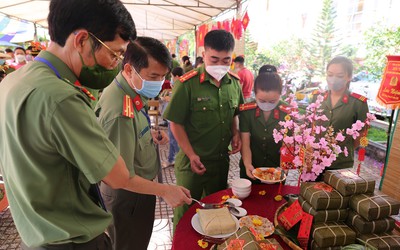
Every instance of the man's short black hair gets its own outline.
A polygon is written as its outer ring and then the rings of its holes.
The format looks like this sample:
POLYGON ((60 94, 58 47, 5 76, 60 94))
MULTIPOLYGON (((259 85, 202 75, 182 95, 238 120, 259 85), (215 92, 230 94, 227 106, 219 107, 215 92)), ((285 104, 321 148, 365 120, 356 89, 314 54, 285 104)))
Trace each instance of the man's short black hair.
POLYGON ((179 76, 179 77, 183 75, 184 73, 184 71, 182 67, 176 67, 172 69, 171 74, 174 76, 179 76))
POLYGON ((228 32, 225 30, 213 30, 209 32, 205 35, 204 42, 204 47, 213 49, 217 51, 225 51, 229 52, 234 50, 235 44, 234 38, 233 38, 232 34, 228 32))
POLYGON ((267 65, 262 65, 264 66, 260 67, 258 74, 267 73, 277 73, 277 68, 274 66, 269 64, 265 64, 267 65))
MULTIPOLYGON (((133 40, 136 38, 136 31, 134 22, 130 14, 121 1, 117 0, 59 0, 51 0, 49 10, 48 20, 50 39, 61 46, 65 45, 66 40, 71 33, 78 29, 85 29, 92 33, 102 41, 113 41, 117 33, 124 41, 133 40)), ((98 40, 92 39, 96 49, 99 45, 98 40)))
POLYGON ((242 64, 243 64, 245 60, 244 59, 242 56, 237 56, 233 61, 233 62, 237 63, 235 62, 242 64))
POLYGON ((13 50, 9 48, 6 48, 5 51, 7 53, 13 53, 13 50))
POLYGON ((158 40, 154 38, 148 37, 139 37, 133 42, 128 44, 127 50, 124 55, 123 66, 127 63, 133 66, 137 72, 140 72, 142 68, 147 68, 149 65, 148 58, 151 57, 161 64, 165 66, 171 71, 172 65, 172 58, 170 53, 167 47, 163 43, 158 40))
POLYGON ((14 50, 14 54, 17 50, 21 50, 24 51, 25 55, 26 54, 26 50, 22 47, 16 47, 14 50))

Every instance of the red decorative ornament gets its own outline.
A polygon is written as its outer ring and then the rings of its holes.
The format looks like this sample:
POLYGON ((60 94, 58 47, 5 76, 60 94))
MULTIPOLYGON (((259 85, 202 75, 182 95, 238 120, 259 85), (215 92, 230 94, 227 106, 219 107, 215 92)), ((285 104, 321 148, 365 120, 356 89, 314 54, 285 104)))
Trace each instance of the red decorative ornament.
POLYGON ((248 14, 246 10, 246 13, 244 15, 242 19, 243 29, 246 30, 248 26, 250 19, 248 14))
POLYGON ((223 24, 223 29, 224 29, 229 32, 231 31, 230 28, 231 25, 229 21, 228 20, 224 20, 222 24, 223 24))

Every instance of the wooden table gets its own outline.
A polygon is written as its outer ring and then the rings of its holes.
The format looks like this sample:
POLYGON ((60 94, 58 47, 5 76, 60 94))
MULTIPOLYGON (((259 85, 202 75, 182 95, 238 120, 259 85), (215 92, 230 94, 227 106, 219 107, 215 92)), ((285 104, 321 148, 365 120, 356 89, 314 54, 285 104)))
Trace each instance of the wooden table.
MULTIPOLYGON (((243 203, 242 207, 246 209, 248 215, 257 215, 268 218, 273 223, 275 211, 286 201, 284 200, 278 202, 273 200, 279 188, 279 184, 270 185, 264 184, 260 184, 258 185, 253 185, 251 195, 242 201, 243 203), (264 190, 266 191, 266 195, 260 195, 259 192, 264 190)), ((191 220, 196 211, 196 209, 201 207, 197 204, 193 204, 181 219, 176 228, 172 244, 172 250, 203 249, 198 246, 197 241, 203 237, 193 229, 191 225, 191 220)), ((211 203, 220 202, 225 194, 226 195, 232 196, 232 189, 226 189, 210 195, 202 199, 201 202, 211 203)), ((282 195, 289 194, 298 194, 300 189, 296 186, 288 186, 282 185, 282 195)), ((284 249, 291 249, 282 241, 280 237, 276 235, 273 235, 269 237, 273 237, 277 239, 284 249)), ((208 250, 212 244, 209 244, 208 250)))

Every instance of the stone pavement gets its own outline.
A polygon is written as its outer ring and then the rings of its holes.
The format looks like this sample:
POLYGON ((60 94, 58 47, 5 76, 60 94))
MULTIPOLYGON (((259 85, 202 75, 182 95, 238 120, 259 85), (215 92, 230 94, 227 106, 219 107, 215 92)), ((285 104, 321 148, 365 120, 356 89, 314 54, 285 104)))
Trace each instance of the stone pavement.
MULTIPOLYGON (((156 211, 152 238, 148 248, 150 250, 168 250, 171 248, 172 234, 172 223, 171 219, 173 215, 172 209, 163 201, 157 199, 156 211)), ((20 249, 20 239, 9 210, 8 209, 0 213, 0 250, 9 250, 20 249)), ((377 187, 379 187, 380 179, 380 170, 382 166, 382 163, 376 161, 367 157, 361 170, 361 176, 372 176, 376 179, 377 187)), ((233 179, 238 178, 239 174, 239 167, 240 153, 231 156, 230 169, 228 183, 233 179)), ((175 183, 174 167, 169 167, 164 169, 163 170, 163 182, 172 184, 175 183)), ((286 185, 297 185, 298 175, 297 171, 291 170, 288 175, 286 182, 286 185)), ((168 154, 168 145, 160 146, 160 156, 162 161, 166 161, 168 154)))

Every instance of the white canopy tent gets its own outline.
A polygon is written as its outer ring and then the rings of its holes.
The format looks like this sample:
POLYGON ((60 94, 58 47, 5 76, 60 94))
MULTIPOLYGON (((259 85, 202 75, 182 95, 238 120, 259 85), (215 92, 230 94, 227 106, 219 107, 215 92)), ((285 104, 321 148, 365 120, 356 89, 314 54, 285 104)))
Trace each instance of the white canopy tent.
MULTIPOLYGON (((241 0, 126 0, 122 1, 131 14, 135 22, 138 34, 166 40, 174 39, 190 30, 194 30, 195 26, 207 21, 230 9, 235 9, 240 4, 241 0)), ((50 0, 0 0, 0 13, 10 17, 29 21, 41 26, 47 27, 47 17, 50 0)))

